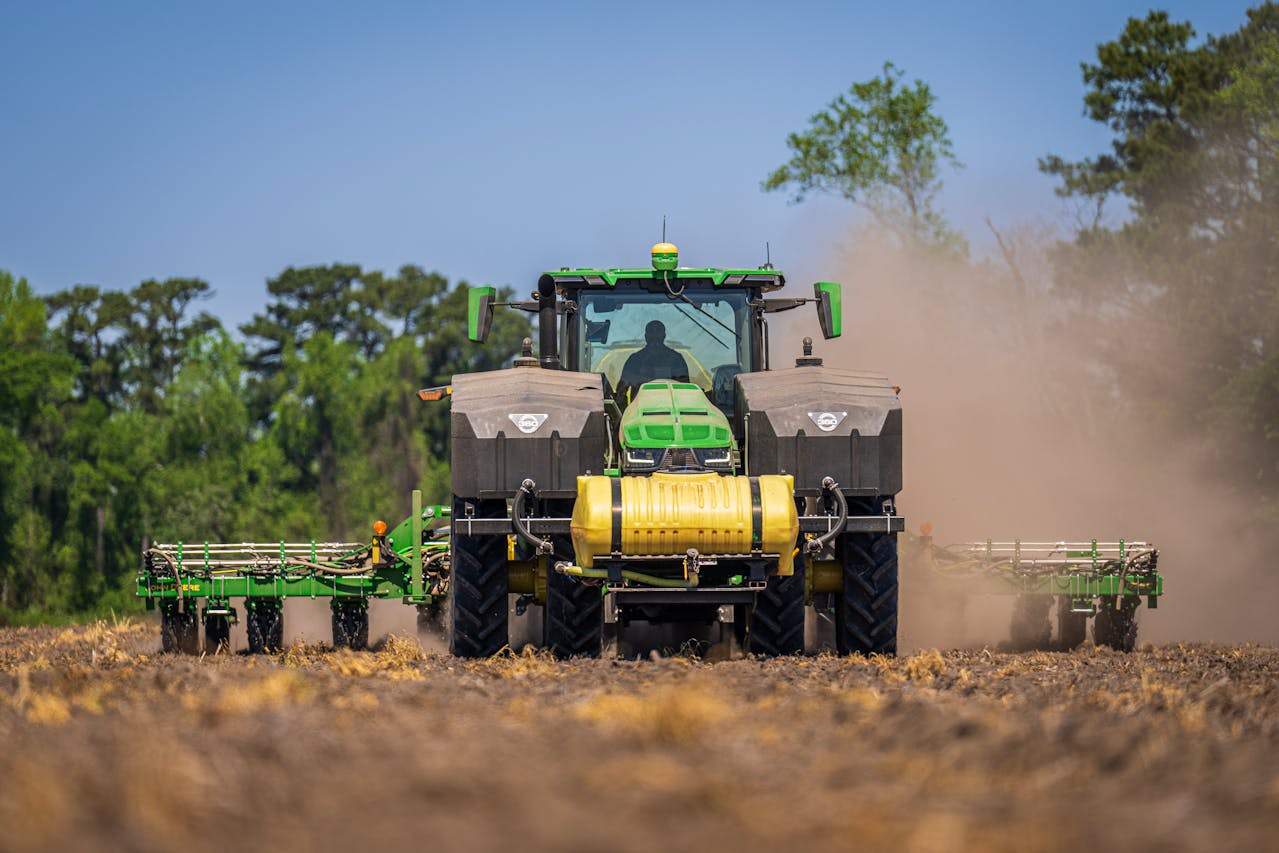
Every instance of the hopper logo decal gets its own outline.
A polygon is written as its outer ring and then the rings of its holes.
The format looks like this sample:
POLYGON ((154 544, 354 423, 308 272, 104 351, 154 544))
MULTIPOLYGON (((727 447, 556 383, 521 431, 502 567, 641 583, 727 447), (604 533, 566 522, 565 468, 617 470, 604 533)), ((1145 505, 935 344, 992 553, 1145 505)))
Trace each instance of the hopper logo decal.
POLYGON ((846 411, 834 412, 825 411, 823 412, 809 412, 808 415, 817 427, 824 432, 830 432, 837 428, 847 415, 846 411))
POLYGON ((548 418, 548 414, 542 413, 510 413, 509 418, 521 432, 527 434, 535 432, 548 418))

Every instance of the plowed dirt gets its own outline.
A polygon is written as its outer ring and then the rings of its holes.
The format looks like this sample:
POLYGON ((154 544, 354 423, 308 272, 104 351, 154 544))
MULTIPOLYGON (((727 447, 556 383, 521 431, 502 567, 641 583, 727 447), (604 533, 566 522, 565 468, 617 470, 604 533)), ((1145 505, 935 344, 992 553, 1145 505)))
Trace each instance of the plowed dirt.
POLYGON ((531 654, 471 663, 421 651, 416 641, 392 637, 368 654, 296 645, 279 655, 190 658, 159 655, 155 625, 124 622, 69 629, 0 630, 0 849, 362 850, 406 848, 460 850, 910 850, 1277 849, 1279 836, 1279 650, 1266 647, 1162 646, 1127 655, 1087 647, 1072 653, 921 652, 901 659, 840 658, 557 662, 531 654))

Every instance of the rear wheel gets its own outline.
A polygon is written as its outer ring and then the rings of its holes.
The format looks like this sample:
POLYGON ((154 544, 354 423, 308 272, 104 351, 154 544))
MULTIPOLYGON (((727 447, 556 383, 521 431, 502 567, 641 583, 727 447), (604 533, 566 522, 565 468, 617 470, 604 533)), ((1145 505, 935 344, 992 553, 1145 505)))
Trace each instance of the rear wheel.
POLYGON ((249 653, 260 654, 278 650, 283 647, 283 624, 282 601, 272 598, 246 599, 247 642, 249 653))
POLYGON ((836 602, 836 647, 839 654, 872 654, 895 655, 897 650, 898 578, 897 542, 895 533, 861 534, 843 533, 836 538, 836 555, 842 564, 843 591, 836 602))
POLYGON ((802 654, 804 649, 805 581, 805 561, 796 557, 792 575, 768 577, 766 588, 757 593, 755 604, 749 615, 749 624, 747 630, 747 650, 751 653, 770 657, 802 654))
POLYGON ((1050 647, 1052 630, 1049 617, 1053 599, 1049 596, 1041 595, 1021 594, 1016 597, 1011 624, 1011 643, 1014 650, 1044 650, 1050 647))
POLYGON ((161 615, 161 630, 162 648, 164 652, 186 654, 199 654, 199 624, 194 604, 174 602, 163 607, 161 615))
POLYGON ((451 538, 452 553, 450 595, 450 652, 456 656, 472 658, 490 657, 508 645, 508 600, 509 582, 506 558, 506 536, 473 536, 456 533, 458 521, 469 516, 480 518, 507 518, 505 500, 479 500, 455 498, 453 515, 456 534, 451 538))
POLYGON ((1137 633, 1136 612, 1140 599, 1135 596, 1126 596, 1118 597, 1106 596, 1101 599, 1101 604, 1094 621, 1094 643, 1099 646, 1104 645, 1123 652, 1130 652, 1134 649, 1137 633))
POLYGON ((1072 609, 1073 601, 1071 596, 1058 596, 1058 625, 1059 645, 1062 650, 1071 650, 1076 648, 1084 642, 1086 635, 1088 613, 1084 611, 1076 611, 1072 609))
POLYGON ((367 600, 362 598, 336 599, 331 600, 332 620, 332 639, 334 648, 349 648, 353 650, 364 650, 368 648, 369 620, 367 600))

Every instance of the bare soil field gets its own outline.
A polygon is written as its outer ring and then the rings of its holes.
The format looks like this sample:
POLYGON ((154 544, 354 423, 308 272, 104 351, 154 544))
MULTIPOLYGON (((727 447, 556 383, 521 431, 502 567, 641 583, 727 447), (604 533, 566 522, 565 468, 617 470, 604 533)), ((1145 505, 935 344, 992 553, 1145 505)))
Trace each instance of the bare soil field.
POLYGON ((0 629, 0 848, 16 850, 362 850, 407 848, 457 850, 908 850, 1279 849, 1279 650, 1262 646, 1161 645, 1127 655, 1087 647, 1073 653, 922 652, 896 659, 839 658, 558 662, 531 653, 472 663, 422 651, 417 641, 391 636, 374 652, 354 653, 298 644, 274 656, 162 657, 153 624, 101 624, 79 628, 0 629))

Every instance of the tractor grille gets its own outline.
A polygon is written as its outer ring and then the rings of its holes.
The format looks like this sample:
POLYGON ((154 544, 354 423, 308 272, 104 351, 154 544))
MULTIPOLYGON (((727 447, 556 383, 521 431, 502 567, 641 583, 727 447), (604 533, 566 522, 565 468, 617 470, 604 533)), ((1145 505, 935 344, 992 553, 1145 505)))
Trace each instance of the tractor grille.
POLYGON ((657 470, 669 471, 688 470, 692 469, 701 470, 702 466, 691 448, 667 448, 657 470))

